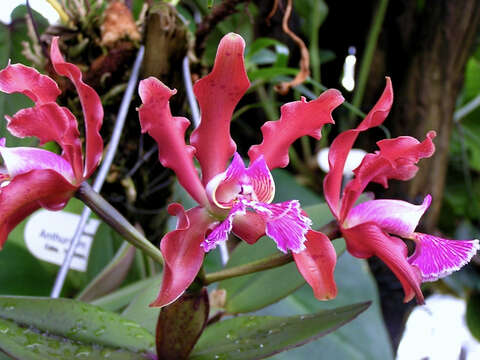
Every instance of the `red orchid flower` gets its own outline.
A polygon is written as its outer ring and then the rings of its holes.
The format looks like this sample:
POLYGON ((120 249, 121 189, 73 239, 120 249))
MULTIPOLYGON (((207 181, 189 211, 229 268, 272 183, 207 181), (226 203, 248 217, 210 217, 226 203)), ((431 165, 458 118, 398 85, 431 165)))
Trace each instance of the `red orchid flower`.
POLYGON ((415 205, 399 200, 371 200, 353 206, 369 182, 376 182, 387 188, 389 179, 408 180, 414 177, 418 169, 415 164, 421 159, 430 157, 435 149, 432 140, 436 135, 434 131, 430 131, 422 143, 413 138, 405 136, 377 141, 379 151, 366 155, 361 164, 354 171, 356 177, 346 185, 340 198, 343 168, 348 154, 359 133, 382 123, 388 114, 393 101, 393 93, 390 79, 388 77, 386 87, 380 99, 357 128, 343 132, 332 143, 329 153, 330 170, 324 180, 324 193, 328 204, 332 212, 337 219, 342 233, 346 241, 348 251, 353 255, 360 258, 367 258, 375 255, 387 264, 401 282, 405 293, 404 302, 410 301, 415 295, 419 303, 423 303, 424 299, 420 287, 422 281, 434 281, 459 269, 469 261, 479 248, 478 240, 449 240, 430 235, 414 232, 420 219, 430 205, 431 196, 427 195, 421 205, 415 205), (416 248, 413 254, 408 257, 406 244, 399 238, 414 240, 416 248))
MULTIPOLYGON (((164 236, 160 246, 165 262, 162 286, 158 297, 150 306, 163 306, 175 300, 192 283, 202 264, 205 252, 211 250, 220 242, 227 240, 230 231, 249 243, 254 243, 265 233, 275 241, 280 251, 291 251, 296 255, 304 253, 309 239, 320 239, 312 242, 315 249, 320 250, 326 240, 328 248, 335 253, 329 240, 324 235, 310 230, 311 220, 303 213, 297 200, 271 204, 274 197, 274 182, 270 172, 274 168, 286 166, 289 162, 288 148, 298 138, 307 134, 319 140, 323 124, 332 123, 331 111, 344 100, 337 90, 327 90, 316 100, 307 103, 305 99, 282 105, 280 120, 266 123, 262 128, 263 142, 249 150, 250 166, 246 168, 241 157, 235 152, 236 146, 230 136, 230 121, 235 107, 250 85, 245 69, 243 54, 245 43, 239 35, 231 33, 223 37, 219 45, 213 71, 194 85, 194 92, 200 104, 202 119, 199 126, 190 137, 190 145, 186 145, 184 135, 190 121, 181 117, 172 117, 168 100, 176 91, 170 89, 158 80, 151 77, 140 82, 139 91, 143 104, 139 110, 142 131, 147 132, 157 141, 159 148, 159 159, 163 166, 174 169, 180 183, 199 205, 187 211, 179 204, 171 204, 168 209, 169 213, 178 217, 177 228, 164 236), (193 156, 198 160, 202 171, 201 180, 194 165, 193 156), (227 169, 228 160, 233 159, 227 169)), ((305 260, 300 262, 299 268, 316 263, 316 259, 305 256, 305 260)), ((328 268, 332 274, 336 259, 328 268)))
POLYGON ((11 117, 7 116, 7 128, 12 135, 21 138, 32 136, 39 138, 41 144, 51 141, 57 142, 63 150, 61 156, 39 148, 21 147, 11 148, 5 147, 5 139, 0 139, 0 154, 3 159, 4 167, 0 172, 0 249, 6 240, 10 232, 16 225, 33 212, 41 207, 51 210, 59 210, 63 208, 84 180, 90 176, 100 161, 103 149, 103 142, 99 132, 103 117, 103 109, 98 94, 82 81, 81 71, 74 65, 65 61, 59 51, 58 38, 53 38, 50 53, 51 61, 56 72, 67 77, 74 83, 82 105, 86 130, 86 154, 83 160, 82 147, 77 121, 74 116, 67 108, 59 106, 55 101, 60 93, 58 86, 50 77, 41 74, 35 69, 19 64, 9 65, 0 72, 0 90, 6 93, 22 93, 34 101, 35 106, 21 110, 11 117))

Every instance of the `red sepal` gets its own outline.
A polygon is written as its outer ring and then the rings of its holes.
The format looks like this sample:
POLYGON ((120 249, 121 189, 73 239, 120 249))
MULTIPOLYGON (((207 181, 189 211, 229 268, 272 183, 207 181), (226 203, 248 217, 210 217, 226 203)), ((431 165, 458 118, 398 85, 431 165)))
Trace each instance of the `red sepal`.
POLYGON ((173 117, 170 110, 169 102, 169 98, 176 93, 176 90, 171 90, 160 81, 153 76, 141 81, 139 87, 139 93, 143 103, 139 110, 139 116, 142 132, 148 132, 156 141, 158 145, 159 160, 163 166, 170 168, 175 171, 179 182, 198 203, 204 205, 209 204, 205 191, 193 162, 193 156, 196 150, 191 146, 185 144, 185 132, 191 122, 182 117, 173 117))
POLYGON ((340 194, 344 166, 347 157, 359 133, 368 129, 378 126, 383 123, 389 112, 393 102, 393 91, 390 78, 386 78, 387 83, 383 93, 378 101, 362 122, 354 129, 348 130, 338 135, 332 143, 329 152, 329 165, 330 169, 324 180, 323 186, 325 199, 332 212, 335 217, 339 218, 340 194))
POLYGON ((103 151, 103 140, 99 132, 102 124, 104 114, 100 98, 93 88, 84 83, 82 79, 82 74, 79 68, 73 64, 66 62, 65 61, 58 47, 58 36, 52 39, 50 55, 53 66, 56 72, 61 75, 68 77, 74 83, 82 106, 85 126, 86 151, 83 177, 87 178, 91 175, 98 165, 101 159, 103 151))
POLYGON ((9 184, 0 188, 0 249, 1 249, 9 234, 15 226, 40 207, 44 207, 50 210, 59 210, 65 206, 68 201, 73 195, 77 188, 64 178, 58 173, 52 170, 34 170, 27 173, 19 175, 12 179, 9 184))
POLYGON ((243 38, 239 35, 230 33, 223 37, 219 44, 213 69, 210 74, 196 82, 194 86, 194 92, 201 110, 201 123, 191 136, 190 143, 196 147, 196 156, 202 168, 202 182, 206 185, 212 177, 224 171, 230 158, 236 150, 236 146, 230 135, 230 123, 233 112, 237 104, 249 87, 250 83, 247 76, 244 63, 243 53, 245 45, 243 38))
POLYGON ((0 71, 0 91, 10 94, 18 92, 27 96, 37 104, 41 104, 55 101, 61 92, 54 80, 47 76, 39 73, 36 69, 20 64, 9 65, 6 68, 0 71))
POLYGON ((396 237, 388 235, 373 223, 364 223, 348 229, 341 229, 346 241, 348 251, 354 256, 360 258, 367 258, 373 256, 377 256, 390 268, 401 283, 403 287, 405 295, 404 302, 407 302, 416 296, 418 304, 424 304, 424 298, 420 288, 422 277, 418 268, 410 264, 407 260, 407 248, 404 242, 400 239, 396 237))
POLYGON ((169 304, 174 301, 185 291, 195 278, 202 265, 204 256, 204 251, 200 244, 204 240, 208 227, 213 221, 204 208, 200 207, 193 208, 185 212, 183 208, 180 204, 174 203, 169 206, 168 210, 171 215, 178 217, 177 229, 166 234, 161 241, 160 248, 165 261, 162 284, 160 292, 156 300, 149 305, 153 307, 161 307, 169 304))
POLYGON ((335 250, 329 238, 321 232, 310 230, 306 236, 307 240, 304 244, 307 248, 299 253, 292 253, 298 269, 308 284, 312 287, 315 297, 319 300, 329 300, 335 298, 337 294, 337 289, 334 277, 334 270, 337 258, 335 250))
POLYGON ((286 104, 281 107, 281 118, 277 121, 269 121, 262 126, 263 142, 259 145, 252 146, 248 153, 251 162, 263 155, 269 169, 287 166, 289 161, 288 150, 292 143, 297 139, 303 136, 308 135, 313 137, 317 140, 321 138, 321 130, 324 124, 334 123, 331 115, 332 111, 345 100, 339 91, 334 89, 329 89, 323 93, 315 100, 307 102, 304 97, 299 101, 291 102, 286 104))

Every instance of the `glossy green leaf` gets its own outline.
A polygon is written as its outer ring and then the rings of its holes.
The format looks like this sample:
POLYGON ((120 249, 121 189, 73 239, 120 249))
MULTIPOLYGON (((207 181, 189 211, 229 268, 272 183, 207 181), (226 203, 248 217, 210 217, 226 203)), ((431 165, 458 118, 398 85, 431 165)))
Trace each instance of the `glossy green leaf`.
MULTIPOLYGON (((274 202, 281 202, 295 199, 299 200, 303 208, 304 208, 310 205, 315 205, 322 202, 323 204, 323 199, 316 193, 310 189, 299 184, 291 173, 282 169, 276 169, 272 171, 275 182, 275 197, 274 202)), ((328 222, 328 220, 319 224, 320 226, 328 222)))
POLYGON ((273 305, 261 310, 256 314, 267 315, 292 315, 318 312, 319 310, 330 309, 356 302, 372 301, 372 305, 362 316, 334 332, 327 337, 315 341, 309 344, 284 354, 279 354, 272 358, 276 360, 312 360, 312 354, 322 354, 323 359, 376 360, 390 360, 394 358, 389 339, 382 317, 376 283, 370 272, 366 261, 355 258, 345 253, 338 261, 335 272, 335 277, 338 288, 338 294, 336 298, 327 302, 318 301, 313 295, 311 288, 307 284, 292 295, 273 305))
POLYGON ((20 326, 14 322, 3 319, 0 319, 0 350, 10 356, 0 354, 0 359, 9 359, 11 358, 25 360, 69 360, 73 358, 90 359, 128 360, 145 359, 151 358, 146 354, 142 354, 126 350, 111 348, 113 347, 101 347, 96 345, 81 343, 74 341, 45 332, 40 331, 34 328, 20 326))
POLYGON ((157 276, 159 277, 150 278, 138 281, 123 287, 109 294, 97 299, 91 301, 91 304, 102 308, 109 311, 118 311, 125 307, 133 301, 137 296, 141 296, 143 290, 150 289, 159 288, 159 284, 161 283, 161 276, 157 276))
POLYGON ((124 242, 117 252, 115 256, 111 261, 90 283, 79 295, 76 299, 83 301, 89 301, 109 293, 119 287, 125 278, 133 262, 136 251, 135 247, 126 242, 124 242))
MULTIPOLYGON (((254 311, 276 302, 292 293, 305 283, 303 278, 298 271, 294 261, 281 267, 255 273, 225 280, 219 283, 218 288, 226 291, 226 298, 225 309, 230 313, 242 313, 254 311)), ((263 237, 253 245, 249 245, 245 243, 240 243, 232 254, 226 268, 244 264, 267 257, 278 252, 275 243, 267 237, 263 237)), ((313 206, 304 208, 315 224, 323 224, 331 220, 331 215, 327 205, 324 203, 313 206)), ((344 240, 335 240, 333 243, 337 251, 337 255, 342 253, 345 249, 344 240)))
POLYGON ((138 323, 152 334, 154 334, 157 321, 160 310, 158 307, 149 307, 149 304, 153 302, 157 298, 161 284, 161 276, 156 276, 142 291, 137 293, 137 294, 123 312, 122 316, 138 323))
POLYGON ((352 320, 368 307, 370 303, 361 303, 312 314, 289 317, 253 316, 238 317, 213 324, 205 330, 194 349, 190 359, 194 360, 213 359, 244 360, 262 359, 291 348, 299 346, 325 335, 352 320))
POLYGON ((13 321, 21 325, 33 327, 41 331, 60 336, 76 341, 99 344, 103 346, 117 347, 134 351, 152 351, 154 344, 154 340, 151 334, 137 323, 92 305, 69 299, 57 299, 34 297, 19 297, 1 296, 0 301, 0 318, 13 321))

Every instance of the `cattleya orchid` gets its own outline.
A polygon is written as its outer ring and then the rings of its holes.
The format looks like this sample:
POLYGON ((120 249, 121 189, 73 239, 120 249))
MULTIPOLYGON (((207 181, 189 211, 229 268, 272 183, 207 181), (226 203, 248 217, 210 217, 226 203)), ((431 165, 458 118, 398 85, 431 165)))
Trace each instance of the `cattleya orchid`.
POLYGON ((12 116, 6 116, 9 132, 19 138, 34 136, 38 138, 41 144, 54 140, 62 149, 61 156, 41 148, 25 147, 6 148, 4 138, 0 140, 0 154, 3 159, 4 166, 0 171, 0 249, 6 240, 11 230, 26 217, 41 207, 51 210, 59 210, 63 208, 84 180, 90 176, 100 161, 103 149, 103 141, 99 133, 103 118, 103 110, 100 99, 96 92, 82 81, 82 74, 78 67, 64 60, 58 46, 58 38, 52 38, 50 57, 54 70, 60 75, 68 77, 74 84, 78 93, 84 114, 86 145, 86 154, 83 160, 82 147, 76 118, 67 108, 59 106, 55 101, 61 92, 54 80, 32 68, 19 64, 10 64, 0 72, 0 90, 6 93, 23 93, 36 103, 33 107, 21 110, 12 116))
POLYGON ((334 250, 326 236, 311 229, 311 221, 302 210, 298 201, 294 200, 273 204, 274 192, 274 182, 270 170, 288 165, 288 148, 298 138, 307 134, 319 140, 322 126, 333 122, 331 111, 343 102, 343 98, 337 90, 328 90, 315 100, 308 102, 304 99, 281 106, 281 119, 262 125, 263 142, 249 149, 250 167, 245 166, 229 133, 230 121, 235 107, 250 85, 245 69, 243 54, 245 43, 238 34, 229 33, 220 42, 212 72, 194 84, 194 92, 199 102, 202 115, 201 124, 193 132, 190 138, 190 145, 186 145, 184 137, 190 121, 181 117, 172 117, 169 105, 169 99, 175 92, 153 77, 140 81, 139 91, 143 104, 139 110, 142 131, 150 134, 158 142, 160 162, 175 171, 179 182, 199 205, 187 211, 179 204, 171 204, 168 208, 169 213, 178 217, 177 228, 164 236, 160 245, 165 261, 164 274, 160 293, 151 306, 163 306, 172 302, 191 284, 201 267, 205 252, 215 248, 218 243, 226 240, 231 231, 248 243, 254 243, 265 233, 276 242, 278 249, 284 252, 292 251, 300 271, 308 277, 318 296, 323 298, 334 297, 336 292, 335 284, 331 282, 326 285, 321 279, 332 277, 336 259, 334 250), (201 168, 201 180, 194 165, 193 156, 198 160, 201 168), (310 276, 312 264, 319 271, 313 271, 316 276, 310 276), (231 163, 227 168, 227 162, 233 157, 231 163), (324 247, 329 255, 325 257, 324 247))
POLYGON ((414 231, 420 219, 431 203, 431 196, 427 195, 421 205, 414 205, 404 201, 380 199, 367 201, 353 206, 369 182, 376 182, 388 188, 388 179, 408 180, 415 176, 418 169, 415 164, 421 159, 430 157, 435 149, 432 140, 435 136, 435 131, 430 131, 422 143, 407 135, 377 142, 380 151, 366 155, 360 165, 354 170, 355 178, 347 183, 340 198, 343 168, 347 157, 359 133, 382 124, 389 112, 393 99, 391 81, 387 77, 387 85, 380 99, 357 128, 343 132, 333 141, 329 153, 330 170, 324 180, 324 194, 330 208, 337 220, 341 231, 346 241, 348 251, 356 257, 365 258, 375 255, 388 265, 400 281, 405 293, 405 303, 416 296, 418 302, 423 303, 424 299, 420 287, 421 281, 434 281, 459 269, 469 261, 479 248, 478 240, 448 240, 414 231), (416 250, 408 258, 406 245, 400 238, 414 240, 416 250))

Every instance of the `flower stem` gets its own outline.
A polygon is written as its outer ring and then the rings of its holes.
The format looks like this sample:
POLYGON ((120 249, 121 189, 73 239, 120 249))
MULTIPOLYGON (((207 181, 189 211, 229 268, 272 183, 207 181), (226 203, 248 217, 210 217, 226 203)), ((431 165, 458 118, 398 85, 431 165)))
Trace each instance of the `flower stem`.
MULTIPOLYGON (((205 286, 215 282, 231 278, 249 274, 282 266, 293 261, 293 256, 291 253, 285 254, 277 254, 279 253, 245 264, 229 268, 208 274, 202 276, 202 281, 205 286)), ((319 230, 329 237, 332 240, 342 236, 341 235, 337 222, 335 220, 326 224, 319 230)))
POLYGON ((204 285, 208 285, 215 282, 230 278, 248 274, 281 266, 293 261, 293 257, 291 253, 286 254, 277 254, 266 257, 259 260, 255 261, 242 265, 226 269, 216 272, 208 274, 204 276, 204 285))
POLYGON ((75 195, 79 199, 83 202, 105 222, 109 225, 123 237, 127 241, 144 252, 156 262, 163 265, 164 261, 160 250, 149 241, 110 204, 87 183, 83 182, 75 195))

